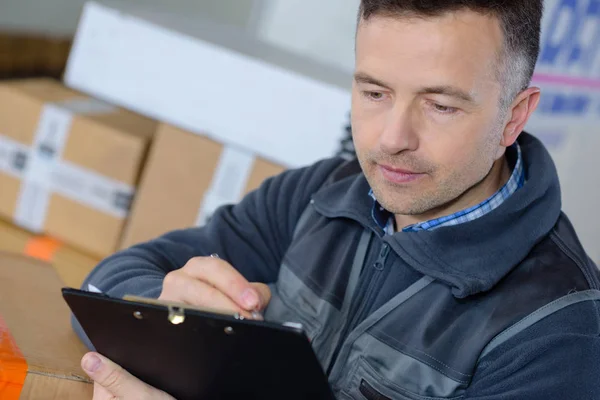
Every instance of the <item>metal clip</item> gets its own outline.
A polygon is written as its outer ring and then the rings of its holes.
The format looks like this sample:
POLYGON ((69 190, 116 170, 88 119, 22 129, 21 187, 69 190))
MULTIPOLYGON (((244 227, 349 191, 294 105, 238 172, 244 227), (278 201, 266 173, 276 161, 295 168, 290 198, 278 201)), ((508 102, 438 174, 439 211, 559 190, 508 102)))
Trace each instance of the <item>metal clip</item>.
POLYGON ((236 313, 233 315, 235 319, 240 320, 244 320, 245 318, 244 316, 239 313, 236 313))
POLYGON ((182 308, 169 305, 168 308, 168 319, 172 324, 177 325, 183 323, 185 320, 185 316, 184 311, 182 308))

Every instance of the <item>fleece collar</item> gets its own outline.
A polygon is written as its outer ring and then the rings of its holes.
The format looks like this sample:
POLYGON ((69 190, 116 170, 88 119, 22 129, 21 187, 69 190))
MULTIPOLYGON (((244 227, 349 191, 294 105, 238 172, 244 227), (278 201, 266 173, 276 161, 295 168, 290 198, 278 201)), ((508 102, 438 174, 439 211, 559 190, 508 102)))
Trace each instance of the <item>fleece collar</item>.
MULTIPOLYGON (((451 286, 455 296, 461 298, 489 290, 494 286, 524 259, 534 246, 550 232, 560 216, 561 196, 557 172, 551 157, 541 142, 531 135, 522 132, 518 141, 522 151, 526 180, 524 186, 491 212, 475 220, 455 226, 442 227, 432 231, 398 232, 383 238, 407 264, 424 275, 430 276, 451 286)), ((350 218, 383 237, 383 230, 372 217, 372 199, 368 196, 369 186, 365 176, 361 173, 343 179, 322 189, 313 196, 314 204, 317 211, 329 218, 350 218)))

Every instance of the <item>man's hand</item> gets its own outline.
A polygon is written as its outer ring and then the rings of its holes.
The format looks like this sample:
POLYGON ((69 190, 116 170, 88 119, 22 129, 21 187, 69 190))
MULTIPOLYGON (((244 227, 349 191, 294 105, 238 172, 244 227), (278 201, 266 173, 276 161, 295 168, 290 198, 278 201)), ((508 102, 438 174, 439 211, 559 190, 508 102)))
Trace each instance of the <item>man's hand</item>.
POLYGON ((84 370, 94 382, 94 387, 93 400, 176 400, 164 392, 150 386, 136 378, 119 366, 106 358, 96 353, 88 353, 83 357, 81 365, 84 370))
POLYGON ((158 299, 162 300, 178 302, 200 307, 204 307, 233 312, 238 312, 248 318, 252 318, 252 311, 262 311, 268 304, 272 295, 267 285, 260 283, 250 283, 232 266, 222 259, 213 257, 197 257, 190 260, 183 268, 171 272, 164 278, 162 293, 158 299))

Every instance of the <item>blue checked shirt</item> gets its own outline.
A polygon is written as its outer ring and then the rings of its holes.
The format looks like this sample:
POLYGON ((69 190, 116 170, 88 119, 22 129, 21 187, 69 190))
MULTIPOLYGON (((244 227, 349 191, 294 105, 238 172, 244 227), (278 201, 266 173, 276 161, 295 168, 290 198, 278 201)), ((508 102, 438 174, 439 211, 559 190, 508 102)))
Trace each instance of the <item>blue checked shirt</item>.
MULTIPOLYGON (((422 222, 403 228, 402 232, 414 232, 422 230, 431 230, 446 226, 456 225, 472 221, 490 212, 501 205, 503 202, 525 184, 525 174, 520 146, 516 143, 507 150, 509 151, 516 152, 516 159, 511 176, 505 185, 489 198, 478 204, 450 215, 422 222)), ((371 189, 369 194, 374 200, 374 204, 372 215, 375 220, 384 230, 386 234, 393 234, 395 230, 393 216, 382 207, 377 201, 371 189)))

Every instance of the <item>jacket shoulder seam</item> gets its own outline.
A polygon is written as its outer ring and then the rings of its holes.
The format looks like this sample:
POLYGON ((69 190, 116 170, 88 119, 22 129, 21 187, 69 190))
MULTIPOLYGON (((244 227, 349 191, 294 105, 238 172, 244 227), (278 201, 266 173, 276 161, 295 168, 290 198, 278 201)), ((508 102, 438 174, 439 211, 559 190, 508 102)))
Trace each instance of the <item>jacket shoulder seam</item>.
POLYGON ((587 264, 582 261, 575 253, 560 237, 554 229, 550 234, 550 238, 554 244, 556 244, 561 251, 575 264, 584 275, 590 289, 599 289, 595 283, 586 267, 587 264))

